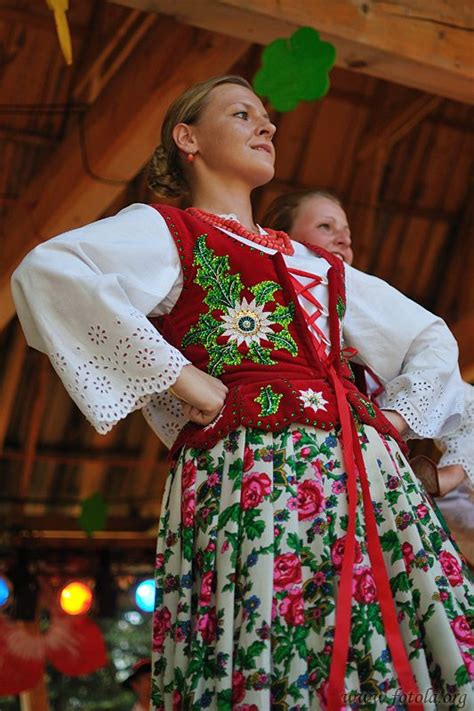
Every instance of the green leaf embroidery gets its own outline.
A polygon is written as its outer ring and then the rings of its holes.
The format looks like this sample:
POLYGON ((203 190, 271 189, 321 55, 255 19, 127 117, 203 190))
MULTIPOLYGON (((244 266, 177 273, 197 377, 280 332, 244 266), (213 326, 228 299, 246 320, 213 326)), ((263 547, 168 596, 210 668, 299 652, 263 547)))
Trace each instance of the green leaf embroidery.
POLYGON ((249 354, 252 361, 259 364, 266 365, 273 365, 277 362, 271 358, 271 349, 265 348, 254 342, 252 342, 249 347, 249 354))
POLYGON ((275 301, 274 294, 282 287, 277 283, 269 280, 260 282, 249 289, 255 299, 249 301, 244 295, 245 291, 240 275, 230 271, 229 256, 218 256, 206 243, 207 235, 203 234, 196 241, 194 252, 194 263, 197 268, 196 281, 206 292, 203 300, 210 310, 204 314, 200 314, 197 323, 191 326, 182 339, 182 347, 199 344, 205 348, 209 356, 208 372, 216 377, 223 373, 225 366, 241 365, 242 360, 249 360, 255 363, 268 366, 275 365, 276 361, 271 357, 272 349, 262 345, 263 341, 269 342, 277 349, 285 349, 295 357, 298 352, 297 345, 288 331, 288 327, 293 318, 294 306, 277 305, 273 312, 263 308, 269 303, 275 301), (280 330, 275 332, 275 327, 280 330))
POLYGON ((256 304, 262 306, 271 301, 274 301, 274 292, 281 288, 276 282, 270 281, 263 281, 250 288, 250 290, 255 297, 256 304))
POLYGON ((297 346, 294 340, 290 334, 286 331, 282 331, 282 332, 270 334, 268 339, 272 342, 276 349, 289 351, 291 355, 296 356, 298 352, 297 346))
POLYGON ((366 409, 370 417, 375 418, 376 414, 375 410, 372 403, 364 398, 360 396, 359 399, 361 403, 366 409))
POLYGON ((338 296, 336 304, 336 311, 339 319, 342 320, 345 314, 346 308, 346 306, 341 296, 338 296))
POLYGON ((270 385, 260 388, 260 394, 253 400, 261 406, 260 416, 264 417, 275 414, 278 411, 280 402, 283 396, 281 393, 275 393, 270 385))
POLYGON ((294 315, 294 305, 290 304, 289 306, 285 306, 281 305, 277 306, 273 312, 272 311, 271 317, 274 322, 286 327, 292 322, 294 315))
POLYGON ((240 275, 230 273, 228 256, 217 256, 206 244, 206 239, 207 235, 201 235, 196 242, 194 250, 195 257, 194 262, 198 267, 198 272, 196 277, 196 281, 203 289, 207 289, 208 293, 203 301, 212 308, 216 308, 221 309, 223 304, 231 308, 238 299, 238 296, 243 287, 240 279, 240 275))

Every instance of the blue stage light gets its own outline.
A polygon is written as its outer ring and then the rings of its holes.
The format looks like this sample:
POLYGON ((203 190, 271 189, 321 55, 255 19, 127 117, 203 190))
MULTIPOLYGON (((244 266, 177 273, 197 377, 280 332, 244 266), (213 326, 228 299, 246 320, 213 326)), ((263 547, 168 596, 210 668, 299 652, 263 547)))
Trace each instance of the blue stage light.
POLYGON ((10 597, 11 593, 11 587, 9 583, 5 577, 0 576, 0 608, 4 606, 8 601, 10 597))
POLYGON ((135 600, 138 607, 145 612, 152 612, 154 608, 155 596, 155 583, 153 579, 147 579, 140 582, 137 586, 135 593, 135 600))

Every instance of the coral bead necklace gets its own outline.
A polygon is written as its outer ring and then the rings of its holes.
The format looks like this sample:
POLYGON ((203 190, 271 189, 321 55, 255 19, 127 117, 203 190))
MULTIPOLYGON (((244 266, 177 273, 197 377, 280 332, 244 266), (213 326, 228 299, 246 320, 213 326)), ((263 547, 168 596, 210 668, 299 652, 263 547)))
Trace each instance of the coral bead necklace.
POLYGON ((288 255, 292 255, 294 251, 290 238, 285 232, 266 228, 265 233, 254 233, 243 226, 238 220, 213 214, 199 209, 191 207, 187 209, 188 213, 215 227, 220 227, 248 240, 262 246, 274 249, 288 255))

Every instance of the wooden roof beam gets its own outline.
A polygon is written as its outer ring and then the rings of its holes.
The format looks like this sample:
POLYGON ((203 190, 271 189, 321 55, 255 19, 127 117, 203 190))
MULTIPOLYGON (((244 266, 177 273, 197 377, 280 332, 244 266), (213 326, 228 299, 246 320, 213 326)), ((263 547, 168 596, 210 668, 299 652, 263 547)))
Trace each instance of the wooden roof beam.
POLYGON ((167 17, 161 17, 139 44, 118 73, 114 76, 84 117, 83 123, 75 124, 50 159, 5 218, 3 232, 5 245, 0 273, 0 329, 15 314, 9 287, 11 273, 25 254, 37 244, 55 235, 99 218, 106 208, 148 161, 159 138, 161 124, 166 110, 170 103, 189 86, 218 72, 227 73, 248 48, 246 42, 195 30, 167 17), (89 164, 85 165, 81 145, 81 130, 89 164))
POLYGON ((337 50, 337 65, 435 94, 466 102, 473 102, 472 80, 474 56, 472 49, 472 10, 469 3, 456 0, 398 0, 390 2, 374 0, 270 0, 121 0, 108 0, 144 11, 174 15, 183 22, 264 45, 279 37, 289 37, 299 26, 311 26, 320 31, 322 38, 334 44, 337 50))
POLYGON ((474 311, 467 314, 458 321, 450 325, 450 327, 458 342, 459 350, 459 361, 462 377, 469 382, 474 382, 474 340, 473 336, 474 330, 474 311))

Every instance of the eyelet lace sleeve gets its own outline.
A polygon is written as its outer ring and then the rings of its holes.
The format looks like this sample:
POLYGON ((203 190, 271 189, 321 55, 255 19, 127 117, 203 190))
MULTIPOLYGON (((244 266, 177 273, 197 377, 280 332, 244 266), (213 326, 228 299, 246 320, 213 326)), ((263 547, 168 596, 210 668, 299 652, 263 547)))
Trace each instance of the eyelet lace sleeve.
POLYGON ((370 368, 385 387, 384 409, 397 411, 405 420, 409 428, 406 438, 444 437, 459 426, 464 408, 464 393, 458 366, 458 351, 456 342, 444 322, 378 278, 363 273, 350 267, 346 267, 347 310, 344 325, 344 337, 346 344, 357 349, 361 360, 370 368))
POLYGON ((452 433, 436 441, 436 444, 443 453, 438 466, 444 466, 456 464, 462 466, 471 480, 474 485, 474 387, 468 383, 464 383, 466 398, 466 405, 464 414, 460 426, 452 433))
POLYGON ((64 234, 41 245, 28 255, 13 276, 13 291, 19 317, 29 344, 47 354, 70 395, 98 432, 105 433, 129 413, 144 406, 173 385, 188 360, 165 340, 147 319, 147 315, 169 312, 179 296, 182 280, 178 255, 166 225, 157 211, 145 205, 133 205, 114 216, 64 234))

